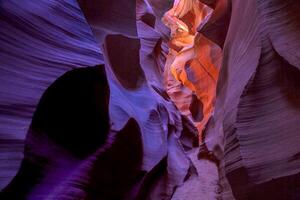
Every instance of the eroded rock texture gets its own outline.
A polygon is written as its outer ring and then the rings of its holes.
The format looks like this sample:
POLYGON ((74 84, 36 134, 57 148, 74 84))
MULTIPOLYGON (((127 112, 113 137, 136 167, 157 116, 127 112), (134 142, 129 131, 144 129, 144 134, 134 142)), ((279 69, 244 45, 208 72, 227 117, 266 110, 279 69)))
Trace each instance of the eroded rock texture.
MULTIPOLYGON (((18 138, 9 128, 13 124, 6 123, 8 128, 3 129, 2 146, 14 141, 14 136, 22 143, 27 128, 24 157, 19 171, 9 185, 4 188, 1 198, 9 199, 170 199, 177 186, 181 185, 188 176, 194 174, 192 162, 184 150, 192 148, 192 142, 196 137, 196 133, 188 121, 180 113, 164 92, 162 75, 166 46, 162 39, 168 36, 168 29, 157 19, 162 13, 162 4, 145 2, 97 1, 83 2, 81 5, 94 32, 94 38, 76 1, 41 1, 37 2, 27 1, 19 5, 14 1, 7 1, 1 4, 1 23, 3 34, 1 56, 3 62, 2 71, 9 73, 1 76, 3 83, 10 82, 2 89, 3 101, 3 108, 11 112, 17 109, 14 104, 26 103, 27 97, 32 109, 26 111, 27 119, 18 113, 13 113, 9 116, 18 123, 26 123, 18 138), (96 67, 70 71, 74 68, 90 66, 102 63, 106 64, 96 67), (37 102, 43 91, 44 93, 36 109, 37 102), (35 108, 36 108, 30 127, 29 122, 35 108), (100 25, 94 24, 93 18, 100 25), (98 13, 93 14, 94 7, 98 13), (16 36, 15 40, 8 38, 16 36), (20 73, 21 79, 17 78, 20 73)), ((16 148, 13 146, 3 151, 3 162, 15 154, 16 148)), ((2 183, 4 187, 11 177, 7 173, 3 163, 4 174, 8 180, 2 183)), ((2 120, 9 119, 3 111, 2 120)))
POLYGON ((81 66, 93 66, 100 63, 103 63, 103 59, 97 46, 87 23, 80 10, 78 5, 73 1, 36 1, 26 0, 21 2, 17 1, 0 1, 0 82, 0 106, 1 104, 0 115, 0 155, 1 159, 0 172, 0 187, 3 188, 11 179, 16 173, 22 158, 23 144, 33 113, 42 94, 51 83, 65 72, 81 66))
MULTIPOLYGON (((0 2, 0 112, 0 170, 1 199, 92 199, 227 199, 231 200, 300 199, 299 182, 300 74, 300 18, 299 14, 300 4, 298 0, 200 0, 202 6, 207 5, 208 16, 201 25, 192 28, 203 38, 197 41, 200 49, 195 62, 203 62, 209 66, 222 61, 217 87, 215 110, 204 132, 202 149, 208 148, 220 161, 219 166, 207 160, 197 160, 197 150, 192 144, 198 133, 194 126, 203 118, 203 106, 198 95, 176 80, 170 80, 167 57, 170 53, 170 29, 160 20, 173 5, 173 1, 153 0, 92 0, 22 1, 8 0, 0 2), (171 91, 165 86, 171 83, 171 91)), ((186 77, 200 93, 207 79, 201 76, 196 64, 191 64, 186 77)))
POLYGON ((198 27, 202 27, 206 26, 214 12, 206 5, 198 1, 175 1, 173 7, 164 16, 162 20, 171 29, 171 37, 169 43, 169 51, 165 66, 165 87, 171 99, 180 111, 192 121, 197 128, 200 140, 202 139, 202 133, 209 119, 213 112, 216 93, 216 87, 222 58, 222 54, 220 46, 208 39, 203 34, 196 31, 198 27))
POLYGON ((249 1, 232 1, 232 14, 228 32, 223 51, 224 57, 218 87, 215 114, 209 125, 206 138, 208 147, 214 149, 216 154, 221 150, 224 154, 223 162, 220 171, 227 177, 228 183, 224 180, 223 199, 299 199, 299 172, 300 168, 298 159, 300 138, 299 133, 299 106, 300 102, 299 89, 299 50, 300 40, 299 36, 300 28, 299 24, 300 20, 298 10, 300 5, 299 1, 279 1, 275 0, 249 1), (229 193, 228 182, 231 186, 233 197, 229 193), (215 141, 221 145, 211 145, 215 141))

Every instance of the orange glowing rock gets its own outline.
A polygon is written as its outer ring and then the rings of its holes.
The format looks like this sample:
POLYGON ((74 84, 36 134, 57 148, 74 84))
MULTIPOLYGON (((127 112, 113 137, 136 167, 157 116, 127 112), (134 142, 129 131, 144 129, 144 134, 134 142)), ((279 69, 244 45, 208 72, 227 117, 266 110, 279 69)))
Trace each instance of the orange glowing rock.
POLYGON ((196 31, 197 27, 202 27, 207 22, 211 15, 212 9, 196 0, 178 0, 174 2, 174 6, 165 14, 162 20, 171 30, 171 36, 169 44, 169 55, 168 53, 165 69, 165 81, 168 94, 179 110, 190 119, 193 121, 199 132, 199 138, 201 141, 201 134, 205 127, 213 111, 216 92, 216 86, 222 58, 222 52, 220 47, 196 31), (202 116, 201 119, 197 119, 195 111, 191 110, 191 105, 193 100, 192 95, 196 95, 199 107, 196 112, 202 112, 202 116))

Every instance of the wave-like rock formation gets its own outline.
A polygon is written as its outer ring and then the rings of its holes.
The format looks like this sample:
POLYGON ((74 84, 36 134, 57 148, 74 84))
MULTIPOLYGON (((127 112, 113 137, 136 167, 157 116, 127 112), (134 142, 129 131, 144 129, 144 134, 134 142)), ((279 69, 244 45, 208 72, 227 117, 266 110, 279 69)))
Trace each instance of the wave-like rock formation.
POLYGON ((164 17, 178 1, 152 0, 59 0, 55 1, 39 0, 25 0, 21 3, 14 0, 0 1, 0 177, 1 199, 36 200, 49 199, 131 199, 208 199, 249 200, 282 199, 295 200, 300 198, 299 130, 300 126, 300 2, 296 0, 199 0, 183 1, 196 3, 203 12, 198 23, 192 23, 190 16, 175 16, 190 26, 194 36, 187 47, 197 47, 196 58, 185 65, 185 76, 176 79, 176 73, 171 74, 172 63, 181 47, 174 39, 172 27, 165 25, 164 17), (206 115, 210 117, 206 127, 199 124, 206 115), (203 129, 200 151, 195 146, 203 129), (210 100, 205 102, 201 96, 203 92, 209 94, 210 100), (205 112, 205 105, 215 106, 214 111, 205 112), (208 78, 208 74, 214 74, 213 80, 208 78))
MULTIPOLYGON (((99 27, 94 33, 94 38, 76 1, 59 1, 55 2, 43 1, 35 2, 27 1, 20 5, 13 1, 7 1, 1 4, 1 22, 6 29, 1 29, 3 33, 1 55, 3 61, 2 70, 8 73, 1 76, 3 83, 10 82, 2 91, 3 99, 3 108, 11 112, 21 103, 25 110, 27 97, 32 109, 26 111, 27 119, 18 113, 11 113, 10 118, 18 123, 27 122, 18 139, 13 131, 8 128, 14 125, 8 123, 3 131, 1 144, 5 147, 9 142, 22 141, 25 135, 25 129, 29 128, 26 136, 24 158, 18 173, 2 193, 2 197, 8 199, 131 199, 169 199, 177 186, 181 185, 187 177, 195 173, 190 159, 184 152, 192 147, 192 143, 196 136, 196 132, 190 123, 176 108, 164 91, 162 75, 165 51, 160 49, 168 50, 161 38, 168 36, 168 29, 155 17, 162 11, 154 6, 162 4, 153 3, 153 8, 143 1, 129 3, 125 1, 98 1, 82 2, 81 5, 93 30, 95 26, 99 27), (97 65, 106 63, 95 68, 89 67, 85 69, 70 71, 75 68, 97 65), (161 32, 157 32, 153 26, 160 26, 161 32), (44 93, 36 109, 37 102, 43 91, 44 93), (35 108, 34 114, 30 127, 29 123, 35 108), (92 13, 95 7, 97 13, 92 13)), ((14 145, 2 151, 4 162, 18 153, 14 145)), ((1 115, 2 120, 8 119, 6 115, 1 115)), ((8 174, 4 173, 7 179, 11 178, 8 174)), ((10 180, 5 180, 2 187, 10 180)), ((2 169, 7 170, 4 163, 2 169)))
POLYGON ((0 125, 0 155, 1 159, 0 172, 0 188, 4 187, 16 173, 19 167, 22 156, 24 140, 34 111, 39 100, 42 94, 49 85, 56 79, 67 71, 83 66, 92 66, 103 63, 103 58, 86 21, 82 14, 80 9, 76 2, 70 1, 33 1, 27 0, 22 2, 10 0, 0 2, 0 83, 0 125))
POLYGON ((200 142, 202 138, 202 133, 213 111, 216 93, 216 86, 222 58, 222 53, 220 47, 215 43, 208 39, 201 33, 197 33, 197 27, 202 27, 206 26, 209 20, 213 17, 211 8, 204 4, 198 1, 175 1, 174 5, 164 16, 162 20, 171 29, 171 36, 169 44, 170 49, 167 58, 165 68, 165 75, 166 89, 171 99, 180 111, 191 120, 198 129, 200 142))
POLYGON ((221 175, 224 188, 223 193, 223 199, 299 199, 299 174, 300 170, 299 155, 300 149, 299 144, 300 140, 299 133, 300 112, 299 108, 300 102, 300 77, 299 66, 300 28, 299 1, 258 0, 258 1, 247 0, 245 1, 232 1, 232 10, 230 23, 223 51, 223 61, 218 86, 215 113, 206 132, 206 139, 208 148, 215 151, 222 161, 221 166, 221 175))

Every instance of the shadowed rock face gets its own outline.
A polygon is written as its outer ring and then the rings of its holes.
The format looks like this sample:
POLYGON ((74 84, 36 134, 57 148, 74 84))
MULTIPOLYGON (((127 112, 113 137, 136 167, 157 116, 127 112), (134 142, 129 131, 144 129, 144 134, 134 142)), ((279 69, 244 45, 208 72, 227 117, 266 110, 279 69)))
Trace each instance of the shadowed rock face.
POLYGON ((41 188, 50 190, 62 180, 60 176, 64 174, 66 178, 72 170, 74 164, 81 160, 88 157, 92 154, 100 147, 104 145, 109 130, 108 111, 109 90, 103 66, 95 68, 79 69, 68 72, 57 80, 46 90, 41 99, 34 114, 26 139, 25 144, 24 159, 17 175, 4 191, 4 194, 7 199, 37 199, 39 195, 43 195, 41 188), (104 92, 98 94, 99 90, 104 92), (98 119, 102 122, 98 124, 98 119), (47 175, 52 173, 52 176, 47 175), (36 190, 36 192, 31 191, 36 190))
POLYGON ((108 109, 109 91, 104 69, 104 66, 92 68, 78 69, 67 73, 54 82, 45 92, 38 105, 31 124, 30 129, 27 135, 24 156, 19 172, 13 180, 3 191, 2 195, 4 199, 42 199, 46 198, 55 199, 77 198, 92 199, 124 199, 134 185, 139 183, 144 174, 141 168, 143 153, 140 128, 135 120, 130 119, 123 129, 117 133, 109 133, 108 109))
POLYGON ((103 63, 103 58, 87 23, 75 1, 32 1, 26 0, 21 3, 13 0, 0 2, 0 79, 0 146, 1 149, 0 154, 1 159, 0 170, 0 188, 5 187, 14 175, 20 166, 20 162, 23 156, 24 140, 31 121, 32 116, 41 96, 48 86, 52 83, 65 72, 81 66, 92 66, 103 63))
MULTIPOLYGON (((142 199, 146 198, 154 199, 169 198, 173 190, 167 193, 165 184, 174 185, 173 187, 185 178, 189 172, 190 163, 183 151, 178 139, 174 137, 171 128, 169 138, 165 143, 157 147, 152 142, 161 140, 158 135, 163 133, 161 129, 155 133, 155 123, 164 123, 158 120, 158 113, 167 114, 162 105, 157 112, 153 109, 149 111, 150 115, 146 122, 137 121, 146 126, 151 126, 152 134, 156 134, 154 139, 151 135, 142 135, 138 122, 130 117, 121 130, 113 131, 110 127, 108 106, 109 92, 104 66, 100 66, 74 70, 68 72, 58 79, 46 90, 41 99, 34 114, 31 125, 26 138, 25 145, 24 158, 18 173, 9 185, 2 191, 1 198, 6 199, 112 199, 142 199), (156 155, 152 153, 154 147, 162 149, 166 147, 166 153, 160 151, 156 155), (174 175, 175 179, 165 178, 166 174, 174 175), (186 167, 186 171, 179 171, 178 166, 186 167), (162 161, 156 163, 160 156, 164 156, 162 161), (174 163, 173 158, 180 162, 174 163), (160 167, 163 160, 164 166, 160 167), (171 152, 167 153, 170 147, 171 152)), ((190 141, 185 138, 185 146, 191 146, 190 141)), ((163 115, 159 118, 163 121, 163 115)))
MULTIPOLYGON (((213 9, 210 20, 197 30, 211 42, 221 47, 223 58, 217 86, 215 111, 206 128, 203 139, 208 149, 220 159, 219 171, 214 163, 196 158, 197 151, 192 144, 197 132, 184 113, 179 112, 165 90, 166 56, 169 51, 170 30, 161 22, 162 16, 172 7, 173 1, 151 0, 119 0, 79 1, 80 7, 74 0, 58 1, 8 1, 0 1, 0 187, 4 188, 0 199, 88 199, 206 199, 245 200, 286 199, 300 199, 299 163, 300 95, 300 50, 300 3, 296 0, 233 0, 200 0, 213 9), (24 142, 25 146, 23 161, 22 151, 24 142)), ((202 119, 202 104, 183 86, 173 93, 196 122, 202 119)), ((190 76, 198 80, 197 70, 190 70, 190 76)), ((201 81, 195 85, 201 87, 201 81)))
POLYGON ((145 80, 144 72, 141 69, 139 56, 140 42, 138 39, 133 39, 119 35, 108 35, 105 39, 107 54, 111 68, 117 79, 121 84, 125 88, 134 90, 141 86, 141 85, 145 80), (129 77, 128 72, 131 72, 129 77))
MULTIPOLYGON (((3 64, 1 69, 8 71, 11 75, 1 75, 2 82, 10 82, 10 89, 3 87, 1 93, 5 102, 10 102, 11 98, 17 102, 27 101, 26 96, 31 97, 32 110, 27 111, 29 121, 42 92, 48 87, 40 101, 32 120, 31 127, 27 125, 20 133, 21 142, 26 134, 24 157, 18 173, 1 195, 7 199, 100 199, 130 199, 146 197, 150 199, 167 199, 171 197, 176 187, 181 184, 191 173, 192 163, 183 150, 192 148, 192 140, 196 138, 194 133, 184 137, 192 129, 190 125, 183 129, 182 117, 168 97, 164 94, 162 84, 165 44, 161 38, 166 36, 166 29, 155 19, 155 15, 146 4, 133 4, 142 9, 138 25, 128 23, 121 20, 117 23, 124 23, 138 33, 139 37, 110 25, 111 20, 106 20, 103 33, 100 31, 103 41, 95 33, 98 45, 93 38, 78 6, 75 1, 59 1, 55 2, 41 1, 35 4, 28 2, 17 6, 14 1, 8 1, 0 7, 6 12, 1 13, 1 23, 8 29, 1 29, 8 38, 17 26, 21 37, 17 37, 18 44, 5 39, 1 40, 2 47, 8 47, 1 52, 3 64), (105 62, 105 66, 71 71, 60 77, 63 72, 79 67, 89 66, 105 62), (14 87, 21 91, 18 95, 12 94, 14 87), (161 27, 161 33, 155 33, 155 26, 161 27), (75 18, 80 23, 68 26, 75 18), (35 92, 30 93, 24 92, 29 88, 35 92), (184 138, 184 144, 180 143, 180 138, 184 138), (11 19, 12 14, 20 17, 11 19), (21 78, 17 80, 18 74, 22 74, 21 78), (79 45, 78 49, 70 44, 79 45), (58 9, 59 6, 64 6, 62 10, 58 9), (121 56, 123 60, 115 60, 121 56), (16 66, 14 70, 8 66, 16 66), (111 91, 109 96, 108 85, 111 91), (56 78, 58 79, 49 87, 56 78), (35 83, 34 77, 38 77, 35 83), (34 51, 29 51, 29 47, 34 51), (11 77, 15 77, 13 82, 11 77)), ((2 144, 8 144, 8 138, 15 136, 13 132, 7 127, 2 144)), ((21 124, 25 117, 13 113, 11 117, 21 124)), ((6 106, 4 101, 3 109, 15 111, 15 106, 6 106)), ((13 174, 7 177, 3 187, 10 181, 13 174)), ((15 156, 17 148, 10 148, 11 154, 15 156)), ((7 152, 3 151, 4 156, 10 158, 7 152)), ((5 119, 6 115, 1 115, 1 120, 5 119)), ((7 167, 3 163, 2 168, 7 167)))
POLYGON ((300 5, 298 1, 288 1, 281 3, 275 0, 265 1, 232 1, 232 15, 223 51, 224 57, 218 87, 215 114, 207 130, 207 144, 210 149, 214 149, 216 154, 223 152, 223 163, 220 170, 228 179, 233 196, 228 195, 230 191, 226 179, 222 180, 225 188, 223 194, 223 199, 299 199, 299 161, 296 156, 299 152, 299 113, 300 98, 299 93, 299 46, 300 42, 299 33, 299 13, 294 12, 300 5), (240 19, 244 19, 246 23, 241 23, 240 19))

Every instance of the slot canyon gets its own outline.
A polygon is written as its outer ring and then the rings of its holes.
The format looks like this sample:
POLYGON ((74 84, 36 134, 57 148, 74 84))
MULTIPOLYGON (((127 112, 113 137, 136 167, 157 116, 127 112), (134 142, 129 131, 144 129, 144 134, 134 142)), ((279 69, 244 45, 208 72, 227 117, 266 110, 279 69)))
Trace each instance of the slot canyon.
POLYGON ((294 0, 54 0, 0 0, 0 200, 300 200, 300 0, 294 0))

